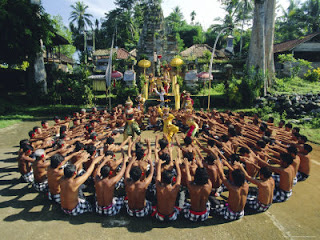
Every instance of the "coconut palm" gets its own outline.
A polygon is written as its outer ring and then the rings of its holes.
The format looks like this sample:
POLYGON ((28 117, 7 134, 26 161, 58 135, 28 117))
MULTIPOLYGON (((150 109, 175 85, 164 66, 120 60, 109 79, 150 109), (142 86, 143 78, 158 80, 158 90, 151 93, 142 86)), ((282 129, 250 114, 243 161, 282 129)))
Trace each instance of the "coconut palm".
POLYGON ((91 14, 85 12, 88 8, 89 7, 82 2, 79 1, 74 4, 75 5, 70 5, 73 10, 70 15, 69 20, 71 20, 71 23, 75 23, 74 22, 77 24, 77 28, 79 32, 83 31, 85 30, 87 26, 92 27, 93 24, 92 23, 90 19, 90 18, 93 17, 91 14))

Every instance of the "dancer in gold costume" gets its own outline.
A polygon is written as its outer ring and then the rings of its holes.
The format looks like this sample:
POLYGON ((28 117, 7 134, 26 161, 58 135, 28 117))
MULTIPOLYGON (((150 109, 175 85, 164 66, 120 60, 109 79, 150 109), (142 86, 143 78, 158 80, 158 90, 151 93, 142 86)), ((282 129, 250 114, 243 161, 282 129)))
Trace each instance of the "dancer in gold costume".
POLYGON ((172 123, 172 121, 175 117, 170 113, 169 112, 169 107, 164 107, 162 110, 159 106, 158 111, 158 112, 163 121, 163 133, 167 135, 168 141, 170 143, 172 138, 174 134, 178 133, 179 129, 179 128, 172 123))

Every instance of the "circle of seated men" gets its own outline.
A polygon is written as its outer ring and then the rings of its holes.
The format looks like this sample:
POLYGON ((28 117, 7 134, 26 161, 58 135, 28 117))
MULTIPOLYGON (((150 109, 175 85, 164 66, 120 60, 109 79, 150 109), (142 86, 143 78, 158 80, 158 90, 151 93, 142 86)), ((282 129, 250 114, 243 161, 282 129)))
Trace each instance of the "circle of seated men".
MULTIPOLYGON (((121 135, 126 121, 124 117, 124 108, 120 105, 109 113, 105 110, 99 111, 94 107, 89 114, 83 108, 80 113, 74 113, 72 119, 69 115, 63 121, 58 117, 54 118, 54 126, 49 126, 47 121, 42 121, 42 127, 35 127, 29 134, 30 139, 21 140, 18 160, 19 170, 24 181, 30 183, 36 191, 45 193, 49 200, 61 205, 63 212, 73 216, 87 212, 95 212, 102 215, 115 216, 124 207, 128 215, 136 217, 143 217, 150 215, 161 221, 174 221, 181 215, 192 221, 205 221, 209 215, 222 217, 227 220, 236 220, 242 218, 247 210, 259 212, 267 211, 273 203, 284 202, 292 196, 292 189, 297 182, 306 180, 310 172, 310 154, 312 147, 307 143, 307 138, 299 133, 300 128, 292 128, 292 125, 281 120, 277 127, 271 118, 265 123, 255 114, 252 118, 242 113, 206 111, 193 111, 192 115, 200 130, 195 137, 186 136, 182 133, 175 134, 169 141, 167 135, 155 135, 155 139, 146 139, 142 141, 140 136, 134 139, 130 136, 120 144, 115 144, 115 139, 121 135), (225 191, 229 192, 228 197, 223 196, 225 191)), ((134 116, 141 129, 161 130, 160 116, 156 107, 149 107, 146 112, 135 110, 134 116)), ((186 122, 191 114, 183 110, 171 110, 175 123, 182 132, 188 129, 186 122)))

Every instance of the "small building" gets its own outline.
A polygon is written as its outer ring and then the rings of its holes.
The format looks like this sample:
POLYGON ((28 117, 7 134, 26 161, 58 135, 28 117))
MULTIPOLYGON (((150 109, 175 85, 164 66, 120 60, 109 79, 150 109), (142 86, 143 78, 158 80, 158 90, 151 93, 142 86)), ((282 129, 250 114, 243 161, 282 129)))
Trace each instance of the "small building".
POLYGON ((74 60, 62 54, 61 51, 60 46, 63 45, 70 45, 69 41, 62 36, 56 33, 54 33, 54 37, 52 39, 52 45, 50 46, 45 46, 45 50, 43 54, 44 61, 46 65, 55 65, 56 68, 61 70, 65 72, 69 72, 70 70, 68 67, 68 65, 74 66, 74 60))
MULTIPOLYGON (((94 67, 95 65, 94 71, 98 73, 105 72, 108 64, 108 61, 110 53, 110 49, 99 49, 95 51, 94 52, 92 56, 93 56, 93 61, 94 67)), ((119 48, 114 48, 112 53, 116 53, 116 59, 119 60, 127 60, 128 58, 133 57, 133 58, 135 57, 126 50, 127 49, 119 48)))
POLYGON ((292 66, 287 64, 280 64, 278 61, 278 56, 281 54, 293 54, 294 58, 299 59, 303 59, 312 62, 312 67, 320 67, 320 32, 315 33, 311 34, 296 39, 283 42, 278 44, 274 44, 274 54, 276 73, 282 73, 288 75, 292 66))

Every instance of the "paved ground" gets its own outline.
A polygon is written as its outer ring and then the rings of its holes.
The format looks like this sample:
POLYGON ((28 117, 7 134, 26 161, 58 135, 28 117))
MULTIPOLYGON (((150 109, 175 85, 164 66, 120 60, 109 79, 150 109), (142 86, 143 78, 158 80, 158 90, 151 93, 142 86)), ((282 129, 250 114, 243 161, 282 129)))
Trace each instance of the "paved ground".
POLYGON ((320 147, 313 145, 314 149, 312 156, 312 168, 311 177, 305 182, 299 183, 293 190, 293 195, 288 202, 273 205, 269 211, 265 213, 245 216, 242 220, 234 222, 227 222, 217 217, 210 218, 204 223, 191 223, 181 218, 176 223, 159 223, 151 218, 139 219, 130 218, 124 212, 116 217, 107 218, 90 214, 74 217, 65 216, 57 206, 51 204, 41 195, 33 191, 29 185, 20 182, 17 170, 16 153, 19 140, 27 137, 27 131, 36 125, 40 125, 39 122, 24 122, 4 129, 0 129, 0 239, 30 239, 34 240, 39 239, 144 239, 320 239, 320 206, 318 201, 320 197, 320 174, 320 147))

